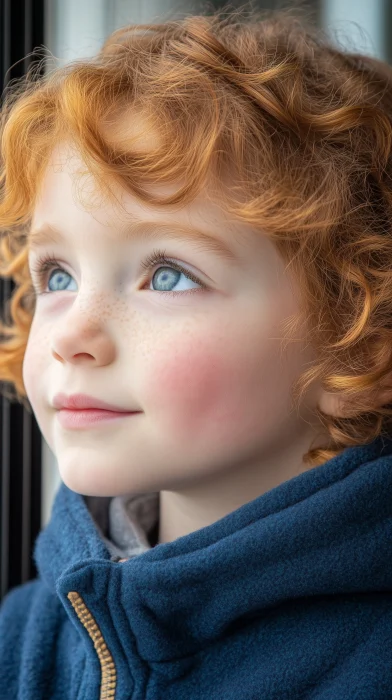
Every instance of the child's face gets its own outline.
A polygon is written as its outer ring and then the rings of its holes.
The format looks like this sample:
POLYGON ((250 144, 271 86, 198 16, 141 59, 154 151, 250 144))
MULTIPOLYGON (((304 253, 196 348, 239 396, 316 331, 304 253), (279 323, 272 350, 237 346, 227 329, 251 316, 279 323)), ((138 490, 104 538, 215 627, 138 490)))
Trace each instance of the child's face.
MULTIPOLYGON (((263 467, 271 454, 278 463, 280 455, 300 457, 310 444, 314 433, 291 407, 290 386, 313 357, 300 341, 288 345, 286 355, 280 353, 281 322, 298 309, 294 288, 271 241, 240 223, 229 222, 221 209, 201 197, 178 211, 143 206, 131 195, 123 192, 123 201, 129 215, 156 222, 157 239, 121 241, 117 234, 124 221, 109 203, 88 211, 74 199, 72 171, 79 163, 74 159, 61 168, 51 166, 63 155, 64 144, 53 154, 33 216, 32 230, 49 223, 62 231, 65 240, 29 252, 30 267, 40 254, 54 255, 65 272, 50 270, 42 288, 48 292, 38 298, 23 365, 24 386, 43 435, 56 457, 62 479, 73 490, 88 495, 118 495, 124 493, 180 489, 238 468, 263 467), (62 428, 52 402, 56 393, 86 393, 107 402, 139 413, 78 430, 62 428), (192 226, 229 245, 237 259, 236 264, 225 261, 199 244, 169 238, 167 227, 160 234, 159 222, 171 227, 192 226), (163 248, 168 256, 197 276, 208 288, 186 293, 199 285, 169 269, 169 288, 175 295, 162 291, 165 276, 158 266, 146 273, 140 264, 155 248, 163 248)), ((309 399, 306 409, 316 404, 309 399)))

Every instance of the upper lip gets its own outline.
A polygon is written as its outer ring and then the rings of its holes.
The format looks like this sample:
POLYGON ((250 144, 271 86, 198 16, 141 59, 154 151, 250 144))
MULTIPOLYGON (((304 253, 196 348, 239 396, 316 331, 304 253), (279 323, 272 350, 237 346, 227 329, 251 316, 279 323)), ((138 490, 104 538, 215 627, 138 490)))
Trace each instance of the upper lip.
POLYGON ((77 410, 89 408, 94 408, 118 412, 135 412, 124 408, 110 404, 89 395, 80 393, 67 396, 65 393, 57 393, 53 398, 53 404, 54 408, 59 409, 63 408, 77 410))

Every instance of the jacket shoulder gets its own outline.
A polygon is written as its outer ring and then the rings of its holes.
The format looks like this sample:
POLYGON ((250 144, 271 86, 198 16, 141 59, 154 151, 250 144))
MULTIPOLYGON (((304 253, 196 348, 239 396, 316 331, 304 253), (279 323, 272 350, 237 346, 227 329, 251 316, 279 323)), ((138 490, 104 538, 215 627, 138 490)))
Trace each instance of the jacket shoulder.
POLYGON ((38 579, 34 579, 18 586, 10 590, 5 596, 0 605, 0 650, 6 642, 7 646, 11 638, 18 638, 26 623, 28 616, 28 612, 37 593, 42 584, 38 579))
POLYGON ((23 643, 29 618, 29 612, 33 606, 33 602, 42 583, 37 579, 34 579, 12 589, 6 594, 0 606, 0 690, 8 688, 8 693, 13 684, 13 679, 18 670, 22 655, 21 650, 23 643))
MULTIPOLYGON (((39 578, 20 585, 10 590, 4 598, 0 606, 0 698, 16 698, 21 696, 21 688, 34 686, 38 682, 42 683, 45 677, 50 684, 50 676, 53 670, 55 639, 63 619, 66 614, 59 601, 39 578)), ((37 698, 41 697, 37 687, 37 698)))

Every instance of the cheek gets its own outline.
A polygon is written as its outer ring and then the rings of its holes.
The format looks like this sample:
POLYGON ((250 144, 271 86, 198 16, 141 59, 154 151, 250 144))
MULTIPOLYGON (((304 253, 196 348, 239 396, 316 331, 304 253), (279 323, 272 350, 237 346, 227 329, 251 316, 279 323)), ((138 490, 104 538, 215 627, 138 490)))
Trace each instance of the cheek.
POLYGON ((175 352, 163 353, 155 357, 149 365, 148 379, 145 394, 148 406, 150 401, 166 429, 174 431, 178 440, 185 440, 191 435, 193 439, 199 434, 207 438, 209 434, 216 438, 220 435, 229 435, 237 430, 241 417, 247 409, 247 391, 248 385, 247 376, 252 371, 245 367, 238 348, 210 341, 178 344, 175 352))
POLYGON ((24 385, 27 395, 31 403, 33 403, 33 399, 35 392, 35 383, 34 379, 37 375, 36 370, 34 373, 35 359, 35 354, 30 339, 26 347, 23 362, 22 373, 24 385))
POLYGON ((27 345, 25 351, 22 369, 22 373, 24 385, 28 398, 35 413, 39 411, 43 395, 46 399, 44 382, 47 375, 47 368, 48 364, 47 357, 47 352, 43 349, 46 347, 45 338, 35 338, 34 330, 31 330, 27 345))

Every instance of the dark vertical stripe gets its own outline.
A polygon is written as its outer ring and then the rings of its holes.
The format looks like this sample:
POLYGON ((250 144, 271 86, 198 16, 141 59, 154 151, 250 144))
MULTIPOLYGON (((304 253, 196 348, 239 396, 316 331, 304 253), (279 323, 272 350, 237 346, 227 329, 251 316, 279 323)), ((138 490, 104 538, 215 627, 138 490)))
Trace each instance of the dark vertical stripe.
MULTIPOLYGON (((9 558, 9 542, 10 484, 9 461, 10 413, 10 405, 8 400, 3 396, 1 399, 1 513, 0 562, 1 566, 0 575, 1 588, 0 593, 2 598, 8 590, 9 570, 8 562, 9 558)), ((10 63, 10 0, 2 0, 0 16, 1 22, 1 79, 5 81, 5 74, 9 67, 10 63)), ((1 308, 4 309, 5 300, 10 292, 10 280, 4 280, 1 284, 1 308)))
MULTIPOLYGON (((3 597, 8 589, 9 571, 8 563, 9 555, 9 520, 10 486, 9 463, 9 446, 10 424, 10 405, 8 400, 3 396, 1 400, 1 569, 0 573, 1 579, 1 597, 3 597)), ((2 306, 4 298, 4 286, 2 292, 2 306)))
MULTIPOLYGON (((41 484, 42 438, 38 425, 27 400, 25 405, 2 394, 0 404, 1 458, 0 477, 0 601, 9 589, 35 577, 37 573, 32 554, 35 541, 41 527, 41 484)), ((0 67, 3 92, 10 81, 26 73, 32 61, 42 58, 42 46, 44 42, 44 0, 11 0, 0 0, 0 67), (33 53, 35 48, 40 48, 39 54, 33 53)), ((9 323, 9 299, 15 288, 13 280, 0 278, 1 319, 9 323)), ((11 385, 2 385, 3 389, 11 390, 11 385)))

